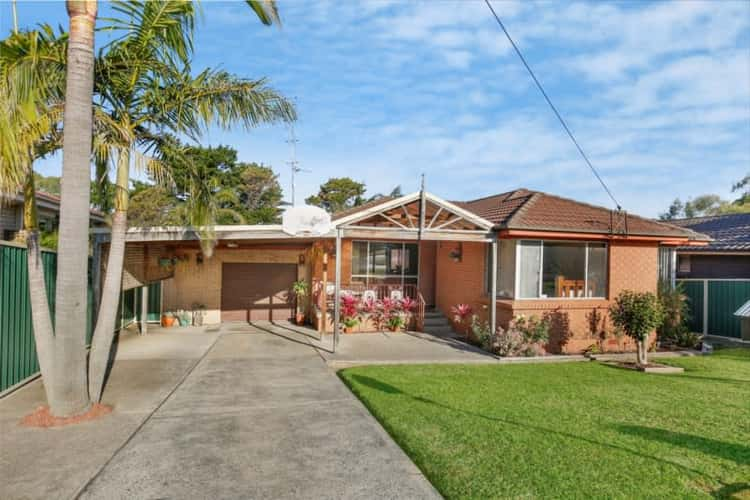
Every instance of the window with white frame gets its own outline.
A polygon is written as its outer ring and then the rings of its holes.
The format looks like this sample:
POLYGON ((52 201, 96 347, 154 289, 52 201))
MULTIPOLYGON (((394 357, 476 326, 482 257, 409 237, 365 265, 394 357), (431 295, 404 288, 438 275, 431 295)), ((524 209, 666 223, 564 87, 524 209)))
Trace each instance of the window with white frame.
MULTIPOLYGON (((502 239, 498 241, 497 250, 497 298, 512 298, 514 294, 515 261, 516 257, 516 240, 508 239, 502 239)), ((486 280, 487 288, 486 293, 491 294, 491 275, 492 271, 491 250, 487 252, 487 263, 486 267, 487 273, 486 280)))
POLYGON ((605 243, 528 240, 520 240, 517 246, 517 297, 525 298, 605 298, 607 293, 607 247, 605 243))
POLYGON ((352 281, 368 284, 416 284, 418 268, 418 248, 416 244, 373 241, 354 241, 352 249, 352 281))

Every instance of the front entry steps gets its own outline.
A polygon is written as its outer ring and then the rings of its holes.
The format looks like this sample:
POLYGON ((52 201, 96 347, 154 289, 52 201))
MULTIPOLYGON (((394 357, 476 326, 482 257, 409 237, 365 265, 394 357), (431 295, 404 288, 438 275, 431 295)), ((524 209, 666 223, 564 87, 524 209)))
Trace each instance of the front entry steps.
POLYGON ((425 332, 439 337, 450 338, 461 338, 461 336, 455 332, 449 320, 439 311, 439 310, 432 309, 425 311, 424 328, 425 332))

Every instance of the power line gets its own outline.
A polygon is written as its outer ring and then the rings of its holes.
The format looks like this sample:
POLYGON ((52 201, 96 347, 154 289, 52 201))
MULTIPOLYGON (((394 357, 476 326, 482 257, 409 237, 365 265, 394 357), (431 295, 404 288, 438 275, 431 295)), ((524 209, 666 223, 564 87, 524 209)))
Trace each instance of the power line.
POLYGON ((580 154, 604 189, 616 206, 618 210, 621 210, 621 206, 591 162, 551 100, 509 33, 492 6, 489 0, 484 0, 502 30, 533 80, 552 110, 562 126, 576 147, 580 154))

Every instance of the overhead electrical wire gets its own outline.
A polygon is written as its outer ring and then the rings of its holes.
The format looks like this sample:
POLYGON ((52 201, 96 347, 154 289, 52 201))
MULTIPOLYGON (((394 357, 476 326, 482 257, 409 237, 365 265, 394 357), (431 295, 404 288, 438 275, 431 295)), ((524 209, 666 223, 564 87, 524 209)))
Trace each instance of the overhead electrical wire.
POLYGON ((592 172, 616 206, 617 210, 621 210, 621 206, 607 185, 589 159, 572 132, 553 103, 516 44, 491 4, 489 0, 484 0, 495 19, 533 80, 569 137, 592 172))

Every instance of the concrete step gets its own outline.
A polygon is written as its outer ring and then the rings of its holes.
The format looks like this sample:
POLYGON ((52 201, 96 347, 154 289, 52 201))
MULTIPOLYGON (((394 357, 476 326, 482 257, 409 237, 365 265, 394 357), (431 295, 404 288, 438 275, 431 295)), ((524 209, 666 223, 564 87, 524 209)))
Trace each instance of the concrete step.
POLYGON ((446 317, 439 311, 425 311, 425 318, 441 318, 446 317))
POLYGON ((447 318, 440 316, 442 317, 425 317, 425 322, 424 320, 425 327, 440 326, 449 326, 451 325, 447 318))
POLYGON ((450 326, 441 326, 431 327, 425 326, 425 331, 430 334, 438 336, 453 337, 458 335, 452 330, 454 329, 450 326))

